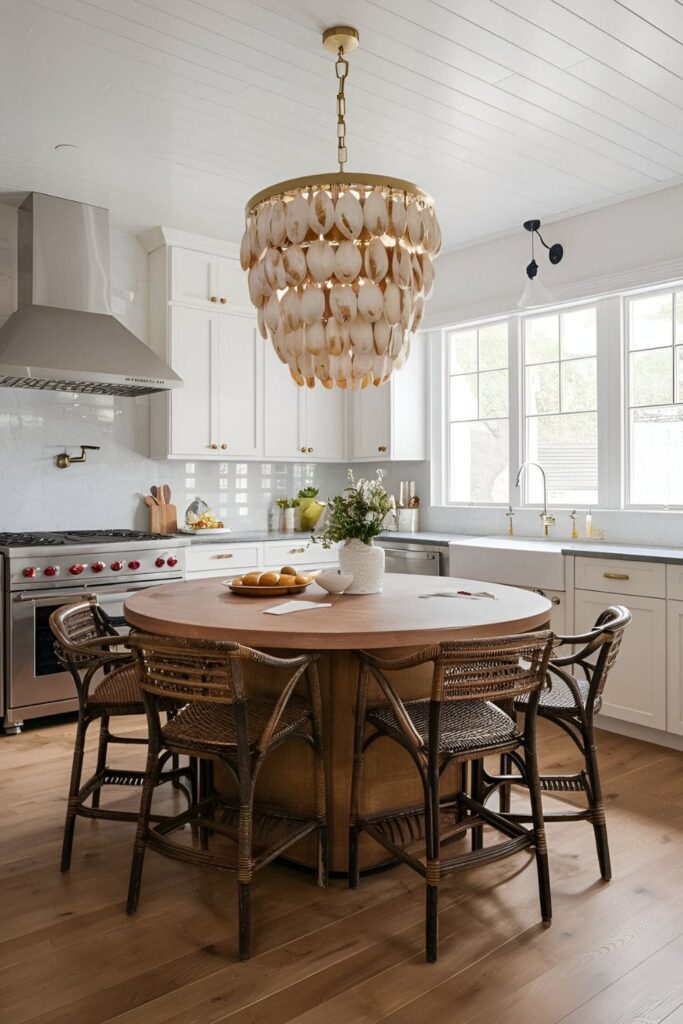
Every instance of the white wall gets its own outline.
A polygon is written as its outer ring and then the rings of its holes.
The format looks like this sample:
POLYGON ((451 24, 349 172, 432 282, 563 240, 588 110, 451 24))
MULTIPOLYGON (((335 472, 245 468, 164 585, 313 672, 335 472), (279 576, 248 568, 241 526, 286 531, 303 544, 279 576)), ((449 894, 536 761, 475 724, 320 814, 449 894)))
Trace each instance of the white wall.
MULTIPOLYGON (((560 265, 551 266, 541 245, 535 247, 540 279, 560 302, 683 278, 683 184, 573 217, 541 224, 541 233, 548 244, 561 242, 566 252, 560 265)), ((427 307, 426 326, 440 326, 514 311, 526 281, 525 269, 530 259, 530 236, 520 225, 519 230, 512 235, 443 254, 437 259, 435 288, 427 307)), ((529 218, 536 212, 530 208, 529 218)))

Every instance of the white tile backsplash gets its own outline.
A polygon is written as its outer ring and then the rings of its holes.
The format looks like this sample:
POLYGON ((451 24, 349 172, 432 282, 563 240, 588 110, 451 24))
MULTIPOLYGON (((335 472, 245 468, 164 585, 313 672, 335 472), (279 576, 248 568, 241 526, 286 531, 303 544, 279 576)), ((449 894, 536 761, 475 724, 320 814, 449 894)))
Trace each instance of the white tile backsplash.
POLYGON ((78 528, 147 528, 148 520, 143 498, 152 483, 169 483, 180 517, 191 500, 200 495, 232 529, 267 528, 267 509, 276 496, 294 496, 301 487, 314 483, 325 497, 345 487, 345 466, 307 463, 215 462, 154 459, 148 458, 149 400, 4 389, 0 391, 0 531, 78 528), (78 456, 80 443, 100 445, 100 451, 89 452, 87 463, 62 470, 55 466, 55 456, 64 449, 78 456))

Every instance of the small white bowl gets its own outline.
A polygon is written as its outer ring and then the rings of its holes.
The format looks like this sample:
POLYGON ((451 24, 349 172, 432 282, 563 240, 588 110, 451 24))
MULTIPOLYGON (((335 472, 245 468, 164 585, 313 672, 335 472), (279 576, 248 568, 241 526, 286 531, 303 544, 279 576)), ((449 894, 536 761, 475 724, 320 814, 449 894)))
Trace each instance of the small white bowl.
POLYGON ((330 570, 322 572, 316 576, 315 582, 330 594, 342 594, 346 591, 353 581, 353 575, 349 573, 343 573, 339 570, 330 570))

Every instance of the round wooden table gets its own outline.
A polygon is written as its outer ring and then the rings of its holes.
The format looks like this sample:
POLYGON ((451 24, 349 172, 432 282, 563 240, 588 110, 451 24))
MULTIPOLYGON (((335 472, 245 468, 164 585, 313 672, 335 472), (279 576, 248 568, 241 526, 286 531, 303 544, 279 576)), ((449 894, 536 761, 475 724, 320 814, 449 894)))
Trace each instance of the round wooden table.
MULTIPOLYGON (((265 610, 292 598, 260 599, 233 595, 219 580, 210 579, 162 585, 137 593, 126 601, 123 613, 133 627, 168 636, 236 641, 244 645, 275 651, 295 650, 321 652, 320 667, 327 755, 331 867, 334 872, 346 872, 354 720, 358 667, 353 651, 363 647, 394 656, 443 640, 516 634, 548 626, 551 602, 534 592, 477 581, 390 573, 385 577, 383 593, 372 595, 329 595, 314 583, 302 597, 317 603, 330 603, 330 608, 312 609, 282 616, 265 614, 265 610), (422 597, 440 590, 487 591, 493 598, 422 597)), ((368 752, 364 773, 364 807, 371 810, 409 807, 421 802, 421 787, 409 755, 395 743, 379 739, 368 752)), ((277 749, 266 763, 259 781, 259 798, 264 804, 285 809, 314 804, 312 759, 307 747, 293 742, 277 749)), ((430 690, 431 668, 430 664, 394 677, 397 690, 406 698, 428 697, 430 690)), ((361 849, 361 866, 366 869, 385 862, 387 853, 368 839, 361 849)), ((308 866, 315 865, 314 843, 305 841, 291 849, 290 858, 308 866)), ((260 692, 272 692, 273 681, 254 677, 252 686, 260 692)), ((231 782, 227 775, 220 777, 220 786, 230 793, 231 782)), ((455 775, 444 786, 455 782, 455 775)))

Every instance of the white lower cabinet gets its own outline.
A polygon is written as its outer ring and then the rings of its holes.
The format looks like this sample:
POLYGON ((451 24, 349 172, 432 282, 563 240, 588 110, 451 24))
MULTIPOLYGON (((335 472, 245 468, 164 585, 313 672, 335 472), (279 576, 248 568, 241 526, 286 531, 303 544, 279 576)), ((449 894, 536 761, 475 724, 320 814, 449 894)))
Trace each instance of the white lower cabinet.
POLYGON ((617 661, 607 681, 603 697, 602 714, 610 717, 660 730, 667 729, 667 658, 666 654, 667 602, 660 598, 618 594, 601 591, 575 590, 575 631, 578 635, 592 626, 601 612, 610 605, 624 605, 631 611, 632 620, 625 632, 617 661))
POLYGON ((280 571, 286 564, 301 571, 334 567, 338 562, 338 544, 328 550, 306 538, 294 537, 290 540, 239 543, 205 542, 194 544, 185 550, 185 579, 195 579, 216 577, 227 578, 258 570, 268 570, 280 571))
POLYGON ((185 578, 190 579, 213 577, 229 577, 248 570, 257 568, 263 563, 263 547, 261 543, 249 543, 227 544, 207 541, 188 547, 185 552, 185 578))
POLYGON ((683 736, 683 600, 668 600, 667 606, 667 731, 683 736))

